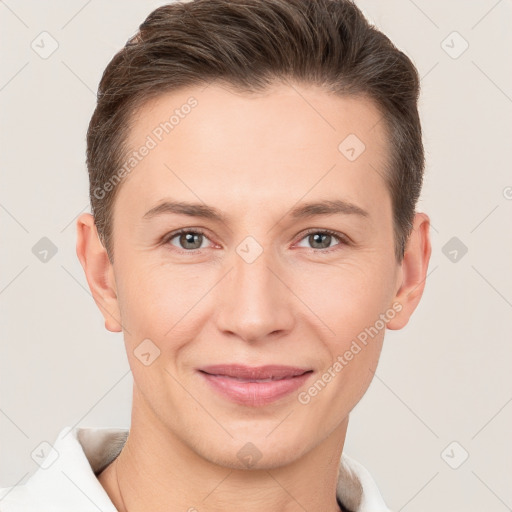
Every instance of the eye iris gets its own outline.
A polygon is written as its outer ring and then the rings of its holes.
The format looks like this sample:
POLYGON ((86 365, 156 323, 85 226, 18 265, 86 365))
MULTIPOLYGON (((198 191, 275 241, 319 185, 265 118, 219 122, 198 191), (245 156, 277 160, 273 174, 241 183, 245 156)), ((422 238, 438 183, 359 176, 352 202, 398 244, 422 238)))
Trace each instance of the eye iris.
MULTIPOLYGON (((182 247, 188 249, 197 249, 201 247, 203 234, 198 232, 186 232, 179 235, 179 241, 182 247)), ((310 234, 308 238, 313 248, 317 249, 328 248, 330 247, 330 243, 332 238, 331 234, 327 233, 315 232, 317 233, 310 234)))
POLYGON ((198 233, 183 233, 180 237, 180 243, 184 248, 191 249, 195 249, 200 248, 202 240, 202 234, 198 233), (198 239, 200 243, 196 246, 190 246, 187 244, 193 244, 191 245, 197 244, 198 239))
POLYGON ((331 238, 333 236, 329 234, 315 233, 309 236, 309 237, 311 244, 314 248, 326 248, 330 246, 331 238), (315 247, 315 243, 319 242, 321 246, 322 247, 315 247), (325 239, 327 239, 327 244, 325 244, 325 239), (324 238, 324 240, 322 243, 322 238, 324 238))

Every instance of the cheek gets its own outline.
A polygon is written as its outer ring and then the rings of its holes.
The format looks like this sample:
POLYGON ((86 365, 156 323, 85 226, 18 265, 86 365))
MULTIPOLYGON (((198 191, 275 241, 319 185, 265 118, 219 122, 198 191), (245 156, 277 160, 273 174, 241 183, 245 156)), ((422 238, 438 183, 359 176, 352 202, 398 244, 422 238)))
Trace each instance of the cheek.
POLYGON ((326 340, 332 340, 331 347, 338 352, 344 349, 347 343, 367 327, 373 325, 387 306, 392 283, 389 277, 389 272, 385 271, 379 262, 363 262, 363 257, 357 261, 353 257, 335 265, 319 265, 315 267, 310 266, 300 273, 301 277, 297 282, 297 294, 307 307, 302 309, 310 319, 312 314, 317 317, 319 323, 326 332, 326 340))
MULTIPOLYGON (((315 407, 323 410, 326 415, 329 408, 340 413, 342 418, 354 407, 368 389, 378 362, 385 333, 385 323, 380 315, 386 314, 392 288, 392 274, 378 258, 368 258, 363 266, 362 259, 347 261, 334 267, 329 267, 314 275, 309 274, 303 283, 302 293, 306 303, 322 321, 322 331, 326 325, 329 329, 323 339, 329 354, 329 359, 325 361, 325 380, 330 380, 321 392, 322 398, 317 401, 315 407)), ((317 389, 323 389, 320 382, 317 389)), ((322 380, 322 372, 318 377, 322 380)))
POLYGON ((120 296, 121 315, 128 330, 144 335, 152 335, 159 338, 164 338, 184 318, 187 313, 200 298, 205 289, 199 281, 201 277, 182 272, 178 268, 164 265, 138 265, 133 265, 124 273, 120 296))

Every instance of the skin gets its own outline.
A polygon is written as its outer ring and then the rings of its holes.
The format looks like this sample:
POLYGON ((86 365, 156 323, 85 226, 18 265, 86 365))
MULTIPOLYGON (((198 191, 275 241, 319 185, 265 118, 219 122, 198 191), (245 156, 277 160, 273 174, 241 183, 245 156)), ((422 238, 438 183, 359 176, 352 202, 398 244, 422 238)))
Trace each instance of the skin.
POLYGON ((108 331, 122 332, 134 380, 131 431, 119 458, 99 475, 99 480, 119 511, 224 511, 339 511, 335 497, 339 461, 345 440, 349 414, 367 390, 376 369, 386 328, 380 331, 308 404, 299 403, 297 391, 267 406, 253 407, 236 404, 212 391, 196 369, 210 364, 241 363, 248 365, 281 364, 314 369, 313 376, 298 392, 306 390, 348 349, 357 335, 398 302, 402 308, 387 324, 387 329, 402 329, 422 297, 431 250, 428 215, 417 212, 402 264, 394 256, 391 201, 381 173, 388 149, 379 112, 368 99, 335 97, 316 87, 278 83, 260 95, 241 94, 217 84, 166 93, 142 106, 129 136, 130 147, 139 149, 153 129, 193 95, 199 103, 122 181, 114 207, 113 233, 115 260, 111 265, 90 214, 82 214, 77 221, 77 253, 108 331), (228 217, 225 222, 170 213, 144 220, 144 214, 165 199, 203 203, 217 208, 228 217), (287 215, 297 204, 342 198, 369 212, 368 218, 352 214, 321 215, 293 220, 287 215), (355 161, 349 161, 337 148, 351 132, 364 142, 366 149, 355 161), (250 234, 264 251, 250 264, 235 249, 250 234), (161 353, 149 366, 142 363, 133 352, 148 337, 161 353), (262 456, 249 470, 236 454, 248 441, 257 447, 262 456), (166 241, 164 236, 184 227, 205 230, 192 246, 178 236, 166 241), (353 241, 349 245, 333 236, 322 243, 305 231, 331 229, 353 241))

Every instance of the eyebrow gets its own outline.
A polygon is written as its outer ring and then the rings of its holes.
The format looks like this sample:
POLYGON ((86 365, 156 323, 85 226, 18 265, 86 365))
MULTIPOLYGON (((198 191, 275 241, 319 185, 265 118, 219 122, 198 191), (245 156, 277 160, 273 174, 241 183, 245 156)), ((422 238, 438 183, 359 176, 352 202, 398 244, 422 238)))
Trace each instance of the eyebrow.
POLYGON ((293 209, 290 213, 292 218, 307 218, 319 215, 331 215, 335 214, 354 215, 370 218, 369 213, 365 210, 358 206, 345 200, 338 199, 336 200, 328 200, 317 202, 304 203, 293 209))
MULTIPOLYGON (((360 207, 350 202, 340 199, 334 200, 326 200, 318 202, 313 202, 303 203, 291 210, 288 215, 293 219, 299 219, 308 218, 321 215, 332 215, 336 214, 351 215, 356 215, 365 218, 371 217, 368 212, 360 207)), ((200 203, 196 203, 173 201, 165 201, 152 208, 143 215, 143 219, 149 219, 166 214, 176 214, 208 219, 224 223, 228 220, 226 215, 216 208, 200 203)))
POLYGON ((203 218, 226 223, 227 217, 215 208, 199 203, 195 203, 172 201, 165 201, 152 208, 143 215, 143 219, 150 219, 157 216, 165 214, 177 214, 203 218))

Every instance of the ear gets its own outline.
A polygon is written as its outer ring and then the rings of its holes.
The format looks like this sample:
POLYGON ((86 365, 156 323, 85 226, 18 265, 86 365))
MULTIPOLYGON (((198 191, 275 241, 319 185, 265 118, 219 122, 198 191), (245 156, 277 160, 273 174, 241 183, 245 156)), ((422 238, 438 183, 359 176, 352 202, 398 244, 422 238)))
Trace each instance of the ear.
POLYGON ((112 332, 121 332, 122 330, 116 284, 112 265, 105 249, 100 240, 93 216, 87 212, 79 216, 76 223, 77 231, 77 237, 76 252, 85 273, 87 281, 93 297, 104 318, 106 329, 112 332))
POLYGON ((397 284, 397 291, 392 302, 399 302, 402 308, 398 314, 391 320, 387 324, 387 329, 400 330, 408 323, 409 319, 416 308, 422 296, 425 285, 428 266, 431 254, 430 231, 430 218, 424 213, 416 213, 413 224, 413 228, 408 240, 400 270, 398 273, 397 284))

